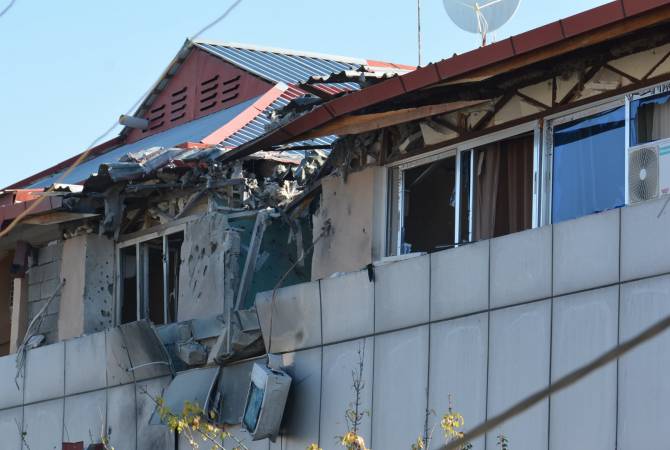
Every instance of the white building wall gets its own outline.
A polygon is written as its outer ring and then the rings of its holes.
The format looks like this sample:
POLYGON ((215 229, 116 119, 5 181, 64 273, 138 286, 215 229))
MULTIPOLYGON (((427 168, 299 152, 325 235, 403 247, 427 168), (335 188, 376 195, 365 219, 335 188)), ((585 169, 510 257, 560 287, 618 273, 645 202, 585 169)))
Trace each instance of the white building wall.
MULTIPOLYGON (((361 408, 367 412, 360 429, 371 449, 407 449, 426 428, 434 431, 431 449, 442 443, 439 421, 451 404, 464 416, 466 431, 670 314, 670 210, 662 212, 662 200, 454 249, 377 267, 372 281, 367 271, 281 289, 276 296, 272 343, 294 381, 280 437, 274 442, 249 443, 249 449, 305 449, 310 442, 318 442, 324 450, 339 449, 336 439, 348 430, 343 416, 354 398, 351 376, 359 361, 359 350, 365 348, 361 408)), ((117 450, 173 449, 175 439, 161 427, 147 425, 153 406, 142 390, 158 394, 170 378, 138 370, 135 380, 127 370, 130 364, 116 328, 107 332, 29 351, 25 378, 18 377, 19 389, 13 384, 16 371, 14 356, 0 358, 0 428, 3 450, 21 449, 19 428, 25 430, 30 449, 51 448, 68 438, 90 440, 86 435, 99 433, 99 411, 104 410, 111 441, 117 450)), ((494 449, 499 432, 508 436, 512 450, 617 449, 666 448, 666 427, 670 420, 670 386, 665 379, 670 367, 670 332, 666 333, 474 442, 475 450, 494 449)), ((264 333, 270 333, 267 320, 272 296, 260 294, 258 307, 264 333)), ((236 435, 248 440, 246 433, 235 428, 236 435)))

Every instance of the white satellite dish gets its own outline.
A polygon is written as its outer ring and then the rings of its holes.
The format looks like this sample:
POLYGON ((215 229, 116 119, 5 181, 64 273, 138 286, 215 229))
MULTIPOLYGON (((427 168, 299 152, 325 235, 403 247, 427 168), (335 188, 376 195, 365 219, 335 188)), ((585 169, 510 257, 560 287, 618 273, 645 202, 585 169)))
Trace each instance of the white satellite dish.
POLYGON ((486 45, 487 38, 487 34, 500 28, 513 17, 519 6, 521 0, 443 0, 444 6, 449 16, 456 25, 465 31, 481 35, 482 39, 482 45, 486 45))

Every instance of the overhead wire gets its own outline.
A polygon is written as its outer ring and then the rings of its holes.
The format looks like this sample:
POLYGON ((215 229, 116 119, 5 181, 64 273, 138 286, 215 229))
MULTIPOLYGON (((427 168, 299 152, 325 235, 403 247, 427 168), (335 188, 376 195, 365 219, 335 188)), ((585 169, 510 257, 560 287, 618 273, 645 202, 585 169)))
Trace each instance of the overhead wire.
MULTIPOLYGON (((110 134, 118 124, 116 120, 107 130, 93 141, 87 148, 73 163, 66 171, 61 174, 58 178, 45 192, 45 193, 30 203, 30 205, 23 211, 4 229, 0 233, 0 238, 4 237, 8 234, 26 217, 35 211, 48 197, 46 194, 53 192, 56 185, 60 183, 72 173, 72 171, 88 158, 96 145, 110 134)), ((189 38, 193 40, 225 19, 236 8, 241 4, 243 0, 237 0, 232 4, 219 16, 189 38)), ((131 115, 133 112, 150 93, 153 88, 149 88, 128 110, 126 115, 131 115)), ((8 11, 17 0, 12 0, 10 4, 0 13, 0 17, 8 11)))
POLYGON ((466 433, 459 439, 442 446, 439 450, 461 450, 470 442, 533 407, 550 396, 565 389, 606 365, 615 361, 634 349, 664 332, 670 327, 670 315, 657 322, 634 337, 626 341, 583 366, 566 375, 553 383, 519 402, 503 412, 481 424, 466 433))
POLYGON ((17 0, 10 0, 10 1, 5 8, 0 11, 0 18, 6 14, 15 4, 17 0))

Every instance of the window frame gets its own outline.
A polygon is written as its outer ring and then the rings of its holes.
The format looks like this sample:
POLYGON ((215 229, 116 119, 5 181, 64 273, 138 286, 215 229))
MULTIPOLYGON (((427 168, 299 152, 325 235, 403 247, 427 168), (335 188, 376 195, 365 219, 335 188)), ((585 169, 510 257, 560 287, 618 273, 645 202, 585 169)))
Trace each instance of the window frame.
MULTIPOLYGON (((553 204, 553 181, 554 159, 553 130, 555 126, 561 125, 589 117, 605 111, 618 108, 624 106, 627 119, 628 115, 628 102, 625 95, 617 95, 603 100, 555 114, 545 117, 545 123, 542 139, 543 143, 542 160, 542 175, 540 199, 541 204, 540 227, 553 224, 552 210, 553 204)), ((629 131, 628 120, 625 118, 625 139, 629 141, 629 131)), ((625 178, 626 204, 627 202, 627 166, 625 172, 625 178)), ((624 145, 624 150, 627 154, 628 148, 624 145)))
POLYGON ((533 168, 532 228, 537 228, 540 222, 539 218, 540 206, 540 182, 542 131, 542 120, 532 120, 527 122, 425 153, 386 164, 388 176, 387 196, 388 200, 387 214, 386 257, 393 257, 402 256, 402 233, 404 226, 404 208, 405 172, 410 169, 452 157, 456 157, 455 202, 454 248, 473 242, 474 222, 474 213, 475 177, 473 176, 475 167, 474 150, 485 145, 511 138, 524 133, 533 132, 534 139, 533 168), (469 242, 460 242, 462 201, 461 184, 462 155, 470 151, 470 186, 468 200, 469 228, 468 232, 469 242), (394 233, 397 241, 395 248, 391 248, 394 233), (391 184, 395 182, 399 183, 396 193, 391 184), (394 211, 399 217, 394 218, 394 211))
POLYGON ((122 323, 123 293, 121 286, 123 281, 122 250, 132 247, 135 247, 136 269, 136 295, 137 301, 136 320, 147 319, 143 310, 143 300, 148 280, 145 276, 147 258, 143 257, 142 244, 157 239, 162 239, 162 253, 163 293, 163 317, 166 322, 168 315, 169 295, 168 291, 169 282, 170 260, 164 256, 169 252, 169 236, 180 233, 185 233, 187 223, 194 220, 193 216, 170 224, 158 226, 122 237, 117 241, 115 250, 116 270, 114 293, 115 305, 114 318, 117 326, 122 323))

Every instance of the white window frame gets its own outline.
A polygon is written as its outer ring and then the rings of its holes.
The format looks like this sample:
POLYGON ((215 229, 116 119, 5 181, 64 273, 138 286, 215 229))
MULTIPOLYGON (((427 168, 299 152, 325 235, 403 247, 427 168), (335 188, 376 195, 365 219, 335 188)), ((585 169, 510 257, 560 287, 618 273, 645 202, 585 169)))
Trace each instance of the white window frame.
MULTIPOLYGON (((386 256, 395 256, 402 255, 402 236, 404 225, 404 208, 405 174, 407 170, 451 157, 456 157, 456 177, 454 242, 456 247, 463 245, 460 241, 461 231, 461 175, 462 153, 471 151, 470 164, 471 176, 468 202, 469 206, 469 228, 468 232, 469 242, 473 242, 474 220, 474 187, 475 179, 474 175, 475 163, 473 150, 482 146, 514 137, 521 134, 530 132, 534 132, 533 173, 533 196, 532 227, 536 228, 539 223, 540 179, 541 147, 542 141, 541 136, 542 124, 541 120, 534 120, 522 124, 491 133, 432 151, 387 164, 386 168, 389 173, 389 180, 393 179, 389 171, 395 170, 399 171, 399 185, 397 198, 391 198, 392 191, 387 194, 391 201, 396 202, 398 217, 397 244, 395 249, 387 248, 386 256), (390 255, 392 249, 396 255, 390 255)), ((387 242, 391 243, 390 234, 394 232, 392 214, 388 213, 387 222, 387 242)))
POLYGON ((541 226, 552 224, 552 206, 551 202, 553 197, 552 186, 553 164, 553 146, 552 137, 553 126, 558 125, 593 115, 606 110, 615 108, 623 105, 625 110, 625 143, 624 147, 625 175, 625 205, 629 205, 628 180, 628 171, 627 156, 630 148, 631 134, 630 126, 631 112, 631 102, 640 99, 664 93, 670 94, 670 79, 644 88, 632 88, 627 92, 621 93, 613 96, 562 112, 545 117, 546 124, 543 137, 545 151, 542 156, 542 164, 544 168, 542 172, 541 213, 541 226))
POLYGON ((169 251, 168 237, 181 232, 185 233, 187 223, 195 219, 193 217, 189 217, 165 226, 159 226, 120 238, 116 245, 115 307, 115 320, 118 327, 122 322, 123 296, 121 287, 123 280, 123 265, 122 250, 131 247, 135 247, 136 263, 136 301, 137 305, 136 320, 146 319, 146 311, 142 311, 148 287, 148 279, 145 275, 148 268, 148 258, 142 256, 141 245, 151 240, 162 239, 163 279, 163 316, 166 321, 168 317, 169 294, 168 292, 170 264, 169 257, 165 258, 169 251))

